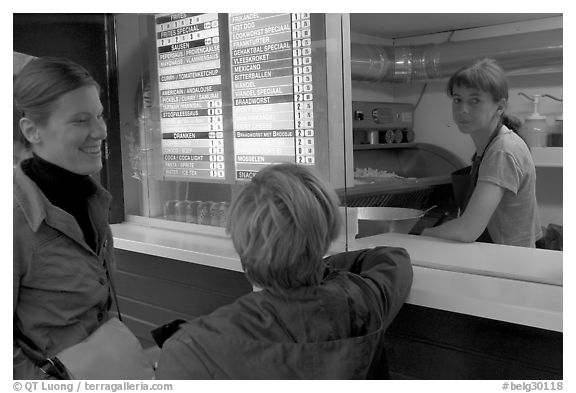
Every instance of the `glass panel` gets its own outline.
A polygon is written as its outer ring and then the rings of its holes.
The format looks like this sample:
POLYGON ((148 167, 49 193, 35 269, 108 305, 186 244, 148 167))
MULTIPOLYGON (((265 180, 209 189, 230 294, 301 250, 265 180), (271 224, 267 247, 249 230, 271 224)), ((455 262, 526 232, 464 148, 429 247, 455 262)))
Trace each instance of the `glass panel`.
MULTIPOLYGON (((119 65, 125 199, 127 220, 176 229, 222 234, 230 201, 242 186, 264 166, 275 163, 293 162, 311 167, 335 188, 343 188, 345 183, 344 124, 342 89, 342 47, 327 48, 327 17, 323 14, 194 14, 116 15, 119 65), (333 79, 338 80, 337 86, 328 86, 333 79)), ((341 21, 332 14, 332 25, 341 30, 341 21)))

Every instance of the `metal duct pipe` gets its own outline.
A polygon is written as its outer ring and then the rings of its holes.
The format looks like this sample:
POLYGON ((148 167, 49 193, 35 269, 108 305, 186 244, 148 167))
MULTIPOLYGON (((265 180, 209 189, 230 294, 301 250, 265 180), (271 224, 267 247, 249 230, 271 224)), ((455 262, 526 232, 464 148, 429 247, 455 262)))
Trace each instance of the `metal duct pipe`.
POLYGON ((386 47, 362 44, 351 44, 351 65, 352 79, 358 81, 395 82, 410 82, 414 80, 422 80, 448 77, 458 69, 482 58, 493 58, 507 71, 557 66, 562 66, 563 60, 563 29, 552 30, 472 40, 412 46, 390 46, 386 47))

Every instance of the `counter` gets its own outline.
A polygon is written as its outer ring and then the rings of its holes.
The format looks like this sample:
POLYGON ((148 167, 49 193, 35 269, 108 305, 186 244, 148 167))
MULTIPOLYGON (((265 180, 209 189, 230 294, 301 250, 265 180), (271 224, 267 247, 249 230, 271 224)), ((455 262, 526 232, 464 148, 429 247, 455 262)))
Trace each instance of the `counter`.
MULTIPOLYGON (((562 333, 563 281, 562 252, 478 243, 468 244, 420 236, 393 234, 385 234, 350 241, 348 245, 349 251, 381 245, 404 247, 410 254, 414 268, 414 282, 407 302, 411 304, 523 325, 562 333)), ((205 266, 242 272, 241 264, 230 239, 225 235, 222 228, 207 228, 214 232, 201 234, 150 227, 131 223, 112 224, 115 246, 119 249, 192 263, 205 266)), ((334 243, 331 253, 343 251, 344 244, 342 240, 334 243)))
POLYGON ((383 244, 405 248, 410 254, 414 268, 414 281, 407 303, 508 322, 555 331, 562 332, 563 284, 562 252, 482 243, 463 243, 421 236, 394 234, 386 234, 367 238, 358 239, 350 243, 350 249, 365 248, 383 244))

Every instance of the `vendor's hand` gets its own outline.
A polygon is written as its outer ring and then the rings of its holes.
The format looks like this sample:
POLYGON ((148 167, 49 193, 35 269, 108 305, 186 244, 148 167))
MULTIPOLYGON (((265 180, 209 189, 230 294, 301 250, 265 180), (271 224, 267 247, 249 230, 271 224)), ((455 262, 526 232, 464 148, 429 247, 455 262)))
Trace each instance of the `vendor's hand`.
POLYGON ((432 236, 429 233, 431 232, 433 228, 427 228, 423 229, 420 235, 423 236, 432 236))

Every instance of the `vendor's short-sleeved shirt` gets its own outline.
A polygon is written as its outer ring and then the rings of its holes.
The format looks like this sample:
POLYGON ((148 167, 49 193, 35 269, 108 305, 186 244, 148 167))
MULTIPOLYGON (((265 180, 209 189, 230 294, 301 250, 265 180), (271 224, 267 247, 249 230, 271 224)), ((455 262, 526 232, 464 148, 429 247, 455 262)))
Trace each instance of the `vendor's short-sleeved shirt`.
POLYGON ((494 243, 517 246, 530 247, 535 247, 535 241, 540 238, 542 233, 536 197, 536 171, 530 151, 524 141, 514 132, 503 126, 499 134, 487 148, 479 168, 478 181, 490 182, 503 188, 505 192, 487 227, 494 243))

